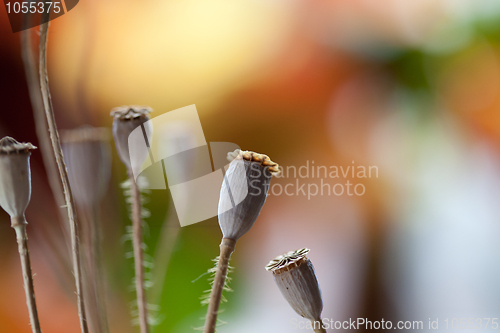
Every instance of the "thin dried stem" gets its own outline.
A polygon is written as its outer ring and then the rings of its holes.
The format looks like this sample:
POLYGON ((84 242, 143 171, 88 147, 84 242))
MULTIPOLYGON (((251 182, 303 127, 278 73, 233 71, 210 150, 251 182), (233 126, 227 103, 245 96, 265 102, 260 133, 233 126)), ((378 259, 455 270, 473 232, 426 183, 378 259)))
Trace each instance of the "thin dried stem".
POLYGON ((51 142, 57 165, 62 183, 70 227, 73 266, 76 285, 76 290, 81 329, 83 333, 89 333, 86 316, 84 297, 82 293, 82 277, 79 238, 79 231, 73 195, 71 189, 64 159, 55 120, 48 82, 47 69, 47 38, 49 23, 48 21, 50 13, 42 13, 42 21, 48 23, 42 23, 40 29, 39 52, 39 71, 40 85, 43 103, 49 129, 51 142))
MULTIPOLYGON (((36 132, 44 166, 46 170, 48 178, 48 182, 58 208, 64 206, 64 195, 62 185, 59 176, 55 159, 53 155, 49 133, 47 129, 47 122, 42 98, 39 83, 39 73, 36 66, 35 57, 32 46, 32 35, 33 31, 30 29, 26 29, 21 32, 21 51, 26 78, 33 111, 36 132)), ((62 214, 62 209, 57 210, 65 227, 68 218, 62 214)), ((23 16, 26 25, 31 15, 28 13, 23 16)))
POLYGON ((129 171, 129 177, 131 185, 132 203, 133 242, 135 272, 135 279, 139 319, 140 329, 141 333, 148 333, 149 329, 148 324, 148 315, 145 288, 145 282, 143 262, 143 258, 144 258, 142 246, 143 241, 142 230, 141 205, 140 193, 139 188, 135 180, 131 171, 129 171))
POLYGON ((24 286, 31 325, 33 333, 41 333, 41 330, 37 311, 33 279, 28 244, 28 239, 26 229, 26 222, 24 218, 11 218, 11 225, 15 230, 17 238, 19 254, 20 255, 23 277, 24 286))
POLYGON ((217 317, 221 300, 222 294, 224 288, 227 275, 230 257, 234 250, 236 242, 233 239, 223 238, 220 247, 220 254, 210 296, 206 318, 204 329, 204 333, 214 333, 216 327, 217 317))

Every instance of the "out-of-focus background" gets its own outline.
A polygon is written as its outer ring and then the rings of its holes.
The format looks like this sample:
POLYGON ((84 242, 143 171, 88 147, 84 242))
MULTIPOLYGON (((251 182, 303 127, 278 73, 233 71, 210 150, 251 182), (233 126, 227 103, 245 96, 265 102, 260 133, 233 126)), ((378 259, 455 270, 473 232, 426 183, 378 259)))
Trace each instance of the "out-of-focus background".
MULTIPOLYGON (((218 332, 303 332, 291 324, 300 319, 287 304, 264 267, 275 255, 308 246, 324 298, 323 318, 422 321, 426 330, 430 318, 444 325, 444 319, 462 318, 500 318, 500 24, 500 1, 493 0, 316 0, 312 1, 250 0, 225 1, 179 0, 139 2, 126 0, 86 1, 51 23, 49 39, 49 79, 59 129, 70 129, 85 125, 111 127, 110 108, 128 104, 147 104, 154 109, 152 117, 187 105, 196 104, 207 141, 234 142, 244 149, 265 153, 290 172, 273 180, 270 195, 253 229, 239 241, 232 262, 232 293, 228 293, 220 319, 227 322, 218 332), (308 174, 318 166, 328 167, 329 174, 308 174), (304 166, 302 175, 291 171, 304 166), (338 167, 338 178, 329 172, 338 167)), ((168 190, 153 190, 147 193, 147 253, 156 264, 147 270, 153 284, 148 294, 156 324, 152 332, 184 333, 202 325, 206 309, 198 299, 209 286, 208 275, 197 279, 213 265, 221 235, 215 218, 180 229, 168 190)), ((79 332, 73 280, 59 215, 38 149, 32 153, 33 193, 27 216, 37 301, 43 332, 60 333, 79 332)), ((113 156, 110 186, 100 205, 100 221, 103 231, 108 308, 111 332, 138 332, 131 324, 133 261, 126 257, 132 246, 125 238, 129 222, 121 184, 127 176, 111 141, 113 156)), ((0 135, 38 144, 20 52, 20 33, 12 34, 4 8, 0 9, 0 135)), ((0 332, 30 333, 14 232, 10 227, 7 213, 0 212, 0 332)), ((37 27, 30 32, 37 41, 37 27)))

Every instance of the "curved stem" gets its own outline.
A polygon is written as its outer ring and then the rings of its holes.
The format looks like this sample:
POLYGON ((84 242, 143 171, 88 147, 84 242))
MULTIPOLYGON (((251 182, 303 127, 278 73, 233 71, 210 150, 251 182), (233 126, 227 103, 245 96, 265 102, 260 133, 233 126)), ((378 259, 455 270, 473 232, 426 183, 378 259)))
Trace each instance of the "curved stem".
POLYGON ((49 22, 48 21, 50 13, 42 13, 42 22, 47 22, 41 24, 40 30, 39 53, 39 71, 40 85, 45 112, 49 129, 51 142, 56 162, 62 182, 64 195, 67 209, 70 228, 72 252, 73 267, 75 278, 77 298, 81 329, 83 333, 89 333, 87 322, 85 307, 84 297, 82 293, 82 277, 79 238, 79 231, 73 195, 71 189, 64 159, 55 120, 48 83, 47 68, 47 38, 49 22))
POLYGON ((148 315, 144 279, 145 281, 143 262, 144 258, 142 246, 143 241, 142 230, 141 205, 139 189, 132 172, 129 172, 129 177, 131 185, 132 203, 133 241, 134 260, 135 270, 135 279, 140 329, 141 333, 148 333, 148 315))
POLYGON ((24 218, 25 217, 11 218, 11 226, 15 229, 22 269, 24 286, 31 325, 33 333, 41 333, 41 330, 37 311, 33 279, 28 244, 28 239, 26 229, 27 224, 24 218))
MULTIPOLYGON (((33 110, 36 134, 37 136, 43 163, 47 172, 48 182, 58 208, 58 213, 60 214, 64 227, 66 227, 67 218, 59 208, 64 205, 64 196, 61 182, 58 174, 56 162, 52 153, 50 137, 47 128, 47 122, 39 84, 40 83, 38 70, 36 66, 34 53, 32 49, 32 29, 26 29, 21 32, 21 52, 28 88, 31 103, 33 110)), ((29 12, 23 16, 26 26, 31 16, 29 12)))
POLYGON ((221 299, 227 275, 229 260, 235 248, 236 241, 227 238, 223 238, 220 247, 220 254, 210 296, 206 319, 204 330, 204 333, 214 333, 215 331, 218 313, 221 299))

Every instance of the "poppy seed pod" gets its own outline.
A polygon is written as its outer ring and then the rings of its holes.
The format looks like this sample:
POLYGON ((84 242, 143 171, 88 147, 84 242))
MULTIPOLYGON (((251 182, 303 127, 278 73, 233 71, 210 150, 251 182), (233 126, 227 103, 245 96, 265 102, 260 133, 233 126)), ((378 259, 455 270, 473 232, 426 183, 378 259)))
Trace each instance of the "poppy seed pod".
POLYGON ((120 158, 127 168, 128 174, 130 179, 132 199, 132 239, 134 254, 135 276, 135 281, 140 329, 141 333, 145 333, 149 332, 147 307, 145 278, 143 261, 144 255, 142 246, 143 242, 142 229, 143 226, 141 214, 141 201, 139 189, 134 174, 134 170, 142 165, 146 159, 149 153, 149 143, 146 139, 151 135, 152 130, 152 126, 148 116, 152 109, 145 106, 124 106, 112 109, 111 116, 114 118, 113 123, 113 135, 118 153, 120 158), (133 131, 140 126, 143 133, 135 133, 140 135, 134 138, 133 131))
POLYGON ((32 269, 31 268, 26 227, 27 223, 24 214, 27 206, 30 200, 31 192, 31 179, 29 159, 31 154, 29 150, 37 148, 30 143, 20 143, 9 137, 5 137, 0 140, 0 206, 11 216, 11 227, 15 230, 23 275, 23 281, 31 325, 33 333, 41 333, 40 323, 39 322, 34 289, 32 269))
POLYGON ((238 150, 228 153, 228 159, 231 163, 225 175, 220 194, 219 209, 219 224, 224 237, 235 241, 248 232, 255 222, 266 200, 271 178, 279 172, 278 164, 274 162, 266 155, 248 151, 242 151, 238 150))
POLYGON ((235 248, 236 242, 243 235, 250 230, 259 215, 268 193, 270 178, 279 172, 278 164, 272 162, 267 155, 237 149, 233 152, 228 153, 227 158, 231 162, 225 174, 221 189, 218 210, 219 223, 223 236, 220 246, 220 255, 218 260, 208 305, 206 320, 203 333, 214 333, 217 321, 217 317, 228 270, 230 257, 235 248))
MULTIPOLYGON (((144 124, 147 123, 146 133, 149 133, 153 130, 150 127, 149 118, 148 114, 153 110, 147 106, 121 106, 111 110, 111 115, 114 119, 112 129, 114 139, 117 151, 120 159, 131 173, 132 163, 130 159, 129 140, 129 136, 135 128, 144 124)), ((146 150, 138 149, 140 156, 135 156, 134 159, 138 159, 137 164, 142 164, 148 155, 148 151, 146 150)))
POLYGON ((30 150, 37 148, 30 143, 21 143, 10 137, 5 137, 0 140, 0 206, 13 218, 24 220, 24 214, 27 206, 30 200, 31 192, 31 181, 30 164, 29 159, 31 154, 30 150))
POLYGON ((305 248, 296 251, 292 251, 277 257, 270 262, 266 267, 267 270, 272 272, 276 283, 283 296, 297 314, 312 321, 320 321, 323 307, 321 294, 319 286, 312 263, 306 256, 310 249, 305 248))
POLYGON ((62 147, 70 181, 75 199, 77 204, 88 208, 98 203, 102 198, 108 186, 110 174, 111 160, 109 142, 110 136, 109 129, 105 128, 97 128, 89 126, 85 126, 77 129, 62 131, 61 136, 62 147))

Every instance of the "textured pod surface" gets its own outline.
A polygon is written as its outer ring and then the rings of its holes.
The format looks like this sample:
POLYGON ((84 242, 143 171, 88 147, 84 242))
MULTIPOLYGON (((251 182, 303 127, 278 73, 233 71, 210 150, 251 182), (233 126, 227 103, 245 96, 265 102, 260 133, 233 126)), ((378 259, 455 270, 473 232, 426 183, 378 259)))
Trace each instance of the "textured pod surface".
POLYGON ((30 199, 31 193, 30 153, 29 150, 37 148, 29 143, 20 143, 9 137, 5 137, 0 142, 0 206, 12 217, 18 217, 23 216, 30 199))
MULTIPOLYGON (((111 110, 111 115, 114 119, 112 129, 116 147, 119 156, 121 160, 126 166, 128 170, 131 170, 132 164, 130 160, 129 137, 133 130, 142 125, 147 126, 146 132, 149 133, 152 131, 148 115, 152 110, 152 109, 146 106, 122 106, 111 110)), ((134 151, 139 151, 142 153, 133 157, 141 161, 134 161, 139 166, 147 157, 149 152, 145 149, 142 149, 143 142, 142 145, 134 151)), ((133 140, 130 144, 134 144, 133 140)))
POLYGON ((90 206, 100 201, 106 190, 109 182, 111 163, 111 155, 109 143, 109 130, 105 128, 84 127, 73 130, 64 131, 61 136, 63 152, 75 200, 78 205, 90 206))
POLYGON ((219 224, 224 238, 232 239, 236 241, 247 232, 248 232, 255 222, 266 200, 270 182, 272 175, 267 166, 263 165, 259 162, 249 160, 240 158, 236 158, 231 163, 227 171, 221 188, 219 204, 219 224))
POLYGON ((266 267, 267 270, 271 271, 278 287, 284 297, 296 313, 305 318, 315 321, 321 320, 321 314, 323 307, 321 293, 312 262, 305 255, 310 251, 307 249, 300 249, 278 257, 271 261, 266 267))

